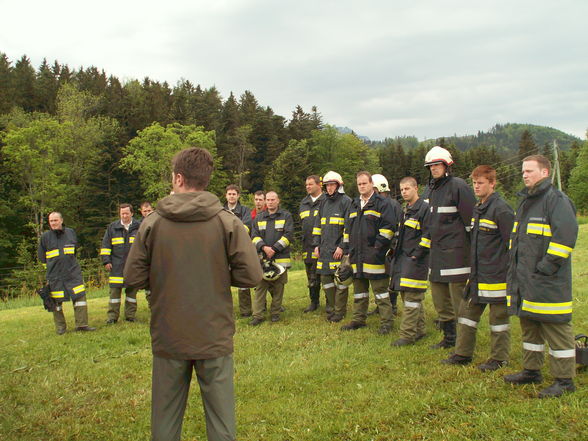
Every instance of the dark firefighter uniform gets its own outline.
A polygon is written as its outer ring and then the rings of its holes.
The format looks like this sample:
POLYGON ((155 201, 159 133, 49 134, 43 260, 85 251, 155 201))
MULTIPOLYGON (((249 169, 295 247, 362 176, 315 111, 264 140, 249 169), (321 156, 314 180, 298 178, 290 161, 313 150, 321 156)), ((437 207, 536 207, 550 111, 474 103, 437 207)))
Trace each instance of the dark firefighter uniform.
POLYGON ((320 205, 313 229, 313 247, 319 247, 319 256, 317 264, 317 273, 320 278, 327 300, 327 304, 334 306, 333 313, 336 317, 335 321, 340 321, 346 314, 348 298, 348 287, 335 281, 334 274, 341 261, 335 259, 333 255, 339 246, 346 254, 347 243, 343 243, 345 228, 345 220, 348 216, 352 201, 346 194, 336 191, 331 195, 325 194, 324 199, 320 205))
MULTIPOLYGON (((252 222, 252 217, 250 209, 237 202, 237 203, 234 209, 230 209, 227 202, 224 204, 224 208, 237 216, 241 221, 245 227, 248 234, 251 234, 252 222)), ((238 291, 239 309, 241 317, 248 317, 252 315, 252 306, 250 289, 246 288, 239 288, 238 291)))
MULTIPOLYGON (((314 249, 313 242, 313 230, 319 211, 319 206, 326 196, 323 193, 313 200, 310 194, 303 198, 300 204, 299 210, 299 214, 302 230, 302 248, 308 284, 309 294, 312 310, 319 306, 320 288, 320 281, 317 275, 317 260, 313 253, 314 249)), ((333 302, 329 303, 329 297, 327 297, 327 310, 333 309, 334 305, 333 302)))
POLYGON ((429 253, 431 242, 428 229, 430 216, 429 205, 420 197, 412 206, 407 205, 400 223, 391 268, 391 280, 390 287, 395 291, 400 292, 404 303, 404 310, 399 332, 400 339, 407 343, 413 343, 425 335, 425 318, 423 301, 428 284, 427 280, 429 268, 429 253))
POLYGON ((440 326, 444 333, 444 338, 436 347, 450 347, 454 345, 456 336, 455 322, 463 294, 464 287, 470 273, 470 241, 471 219, 476 200, 473 191, 463 179, 449 175, 437 179, 433 179, 423 194, 423 199, 429 203, 431 216, 429 226, 431 240, 430 263, 430 273, 429 277, 433 301, 437 313, 440 326))
POLYGON ((392 310, 388 291, 389 279, 385 266, 386 255, 397 227, 395 216, 390 203, 382 196, 374 192, 362 208, 360 196, 353 200, 347 220, 346 233, 343 240, 348 242, 348 247, 350 260, 354 273, 354 305, 352 323, 365 325, 369 300, 369 284, 372 289, 381 320, 380 333, 387 333, 391 330, 392 318, 392 310))
MULTIPOLYGON (((281 265, 287 269, 291 267, 290 250, 290 245, 293 240, 293 220, 291 214, 287 211, 279 208, 276 212, 270 215, 269 211, 264 211, 258 214, 253 222, 252 235, 252 241, 259 253, 263 253, 262 249, 265 245, 273 248, 276 252, 271 260, 281 265)), ((273 281, 262 280, 255 290, 255 296, 253 304, 253 319, 263 319, 263 314, 266 307, 266 294, 268 289, 272 297, 270 312, 272 319, 278 319, 281 311, 284 289, 285 285, 288 281, 287 276, 288 272, 286 270, 277 280, 273 281)))
MULTIPOLYGON (((108 225, 104 235, 100 252, 103 265, 111 263, 112 267, 109 276, 110 296, 108 313, 108 322, 113 323, 118 320, 120 312, 121 294, 124 286, 123 270, 130 248, 133 243, 141 223, 133 218, 127 231, 120 219, 108 225)), ((134 321, 137 308, 137 301, 136 296, 138 289, 131 287, 125 287, 125 319, 129 321, 134 321)))
POLYGON ((75 256, 75 251, 77 244, 77 236, 71 228, 62 227, 64 229, 45 231, 41 237, 38 248, 38 258, 46 268, 46 276, 52 298, 56 301, 57 305, 53 315, 57 333, 62 334, 66 329, 66 322, 63 311, 63 302, 71 299, 73 303, 76 328, 88 328, 87 304, 84 285, 80 266, 75 256))
POLYGON ((510 327, 506 304, 506 283, 509 237, 513 227, 514 215, 512 208, 502 199, 498 193, 494 192, 483 202, 478 203, 475 207, 472 220, 471 247, 471 273, 467 283, 458 316, 457 339, 455 354, 465 357, 471 358, 474 352, 477 327, 481 316, 488 304, 490 309, 491 346, 490 359, 502 362, 509 360, 510 336, 510 327))
POLYGON ((572 314, 572 292, 571 255, 577 238, 578 230, 574 205, 565 194, 555 189, 552 185, 549 178, 545 178, 530 189, 525 189, 519 194, 522 198, 519 204, 511 237, 511 246, 507 280, 507 302, 509 314, 519 316, 522 330, 523 350, 523 368, 529 370, 538 370, 542 367, 546 340, 549 345, 550 369, 553 376, 558 379, 572 379, 575 374, 575 347, 571 324, 572 314))

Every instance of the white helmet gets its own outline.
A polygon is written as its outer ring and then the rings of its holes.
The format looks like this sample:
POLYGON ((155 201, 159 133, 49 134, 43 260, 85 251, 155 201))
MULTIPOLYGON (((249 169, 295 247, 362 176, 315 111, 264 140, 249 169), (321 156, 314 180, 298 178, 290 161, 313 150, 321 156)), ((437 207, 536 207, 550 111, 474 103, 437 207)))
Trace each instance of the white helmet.
POLYGON ((336 172, 332 171, 328 171, 323 177, 322 181, 323 185, 327 184, 328 183, 336 183, 340 185, 343 185, 343 180, 340 174, 336 172))
POLYGON ((452 157, 449 151, 439 146, 433 146, 425 156, 425 168, 435 164, 443 163, 448 167, 454 164, 452 157))
POLYGON ((275 281, 285 272, 285 268, 281 265, 273 261, 264 260, 262 263, 262 270, 263 274, 262 278, 267 281, 275 281))
POLYGON ((375 174, 373 175, 372 176, 372 181, 374 186, 378 192, 390 192, 390 190, 389 185, 387 180, 384 175, 379 174, 375 174))

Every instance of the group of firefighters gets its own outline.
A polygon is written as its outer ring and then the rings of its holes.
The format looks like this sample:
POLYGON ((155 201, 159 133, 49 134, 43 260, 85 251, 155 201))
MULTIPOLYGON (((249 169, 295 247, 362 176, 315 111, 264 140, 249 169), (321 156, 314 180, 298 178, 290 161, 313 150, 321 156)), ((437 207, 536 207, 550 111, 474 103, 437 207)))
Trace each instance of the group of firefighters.
MULTIPOLYGON (((377 313, 380 318, 379 334, 390 334, 399 294, 403 303, 399 335, 392 343, 393 347, 412 345, 425 336, 424 295, 429 286, 443 339, 431 348, 455 348, 455 352, 441 362, 453 365, 465 365, 472 362, 478 324, 488 304, 491 346, 489 359, 477 367, 482 371, 494 371, 508 364, 510 345, 509 315, 519 315, 523 342, 523 371, 504 376, 506 382, 514 384, 540 383, 546 341, 549 347, 550 368, 555 382, 538 393, 540 397, 551 397, 574 391, 575 353, 572 326, 571 255, 578 233, 574 206, 567 196, 553 187, 549 176, 551 165, 544 156, 534 155, 523 159, 522 172, 525 185, 516 214, 496 191, 496 170, 486 165, 477 166, 471 174, 473 189, 462 179, 451 175, 452 157, 446 149, 435 145, 424 158, 432 179, 421 196, 414 177, 404 177, 398 186, 405 206, 389 196, 390 189, 384 176, 361 171, 355 176, 359 196, 353 200, 345 194, 343 178, 331 170, 322 177, 311 175, 305 180, 307 195, 300 203, 299 215, 302 227, 302 249, 308 282, 310 302, 304 313, 318 311, 321 287, 325 294, 327 320, 334 323, 341 322, 347 314, 349 287, 354 285, 352 319, 340 328, 346 332, 366 327, 367 315, 377 313), (370 285, 377 309, 368 313, 370 285)), ((249 289, 238 289, 240 316, 251 317, 250 325, 257 326, 265 321, 267 313, 266 295, 271 294, 269 316, 272 323, 280 320, 284 290, 291 265, 290 246, 294 239, 294 222, 291 214, 280 207, 279 195, 274 191, 254 193, 255 210, 250 210, 239 203, 240 187, 230 184, 226 189, 225 209, 236 215, 248 231, 261 260, 264 278, 255 289, 253 301, 249 289)), ((70 298, 73 302, 77 330, 89 332, 85 290, 79 265, 75 258, 76 236, 74 230, 64 227, 61 213, 54 212, 49 215, 50 230, 44 233, 39 244, 39 259, 46 265, 51 297, 57 303, 53 311, 57 334, 67 331, 61 303, 70 298)), ((119 317, 125 260, 141 223, 133 218, 132 205, 122 203, 119 208, 120 219, 110 224, 105 232, 100 254, 109 276, 110 295, 107 324, 115 324, 119 317)), ((125 294, 125 321, 135 321, 137 289, 127 287, 125 294)), ((140 206, 144 218, 154 209, 146 201, 140 206)))

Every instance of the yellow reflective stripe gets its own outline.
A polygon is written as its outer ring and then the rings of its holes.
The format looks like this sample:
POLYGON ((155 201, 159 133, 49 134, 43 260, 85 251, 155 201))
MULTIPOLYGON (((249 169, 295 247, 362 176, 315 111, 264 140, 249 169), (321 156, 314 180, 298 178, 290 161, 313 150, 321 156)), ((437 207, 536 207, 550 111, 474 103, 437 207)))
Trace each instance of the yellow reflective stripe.
POLYGON ((266 229, 267 221, 260 221, 256 224, 258 225, 258 229, 262 230, 266 229))
POLYGON ((480 219, 479 222, 482 223, 486 223, 492 225, 496 225, 496 223, 490 220, 486 219, 480 219))
POLYGON ((318 208, 317 210, 316 208, 313 214, 313 216, 317 216, 319 212, 318 208))
POLYGON ((549 254, 555 255, 560 257, 567 258, 571 255, 573 248, 560 244, 556 243, 552 241, 549 245, 547 252, 549 254))
POLYGON ((312 234, 315 235, 321 235, 321 228, 319 227, 314 227, 313 230, 312 234))
POLYGON ((528 224, 527 225, 527 229, 526 233, 531 234, 542 235, 550 237, 552 236, 551 229, 550 225, 546 224, 530 223, 528 224))
POLYGON ((256 244, 262 241, 262 238, 257 236, 252 239, 253 244, 256 245, 258 245, 256 244))
POLYGON ((112 249, 108 248, 101 248, 100 253, 100 255, 111 255, 112 249))
POLYGON ((317 263, 317 269, 323 269, 323 262, 319 261, 317 263))
POLYGON ((505 283, 478 283, 478 289, 483 290, 497 291, 502 290, 506 290, 507 288, 507 284, 505 283))
POLYGON ((379 229, 379 231, 380 235, 381 235, 388 239, 391 239, 393 235, 394 234, 392 230, 386 229, 379 229))
POLYGON ((123 284, 124 282, 124 278, 122 277, 111 277, 113 276, 109 277, 109 283, 114 284, 123 284))
POLYGON ((111 239, 111 244, 114 245, 124 244, 124 238, 122 237, 114 237, 112 238, 111 239))
POLYGON ((278 228, 283 228, 285 224, 285 220, 276 220, 275 223, 275 227, 278 228))
POLYGON ((511 296, 509 295, 506 296, 507 303, 507 307, 510 307, 511 305, 511 296))
POLYGON ((321 226, 322 225, 325 225, 327 223, 327 219, 326 217, 322 217, 320 221, 321 226))
POLYGON ((75 254, 75 247, 71 246, 73 247, 64 247, 63 252, 64 250, 64 254, 71 255, 71 254, 75 254))
POLYGON ((364 263, 363 266, 363 272, 366 273, 378 274, 385 273, 385 265, 383 264, 372 264, 364 263))
POLYGON ((288 247, 286 246, 290 245, 290 241, 284 236, 277 241, 284 247, 288 247))
POLYGON ((343 242, 349 242, 349 235, 348 233, 344 233, 343 236, 343 242))
POLYGON ((351 264, 354 274, 355 273, 357 272, 357 264, 351 264))
POLYGON ((54 298, 64 298, 64 291, 51 291, 51 297, 54 298))
POLYGON ((517 232, 517 230, 519 222, 517 221, 514 222, 512 233, 513 231, 513 233, 517 232))
POLYGON ((411 219, 407 219, 404 223, 405 226, 415 229, 420 230, 421 228, 420 222, 415 219, 409 218, 411 219))
POLYGON ((409 287, 413 288, 426 289, 427 287, 427 280, 420 280, 416 279, 404 278, 400 277, 400 286, 409 287))
POLYGON ((309 216, 310 216, 310 210, 306 210, 301 212, 300 211, 300 215, 299 213, 301 219, 303 219, 309 216))
POLYGON ((83 284, 76 286, 72 288, 72 289, 75 294, 79 294, 81 292, 85 291, 85 287, 84 284, 83 284))
POLYGON ((340 217, 330 217, 329 220, 329 224, 334 225, 343 225, 344 223, 344 218, 340 217))
POLYGON ((357 216, 357 212, 353 212, 349 214, 349 218, 355 218, 357 216))
POLYGON ((508 249, 510 250, 512 247, 512 239, 509 239, 509 245, 508 249))
POLYGON ((250 228, 246 225, 244 223, 245 230, 246 228, 247 233, 250 233, 250 228))
POLYGON ((381 217, 381 213, 374 210, 366 210, 365 212, 364 210, 364 215, 372 215, 377 217, 381 217))
POLYGON ((522 306, 522 310, 538 314, 572 314, 572 302, 553 303, 549 303, 531 302, 523 299, 522 306))
POLYGON ((422 237, 420 242, 419 245, 423 247, 430 248, 431 248, 431 240, 427 238, 423 237, 422 237))
POLYGON ((132 235, 130 238, 129 236, 129 243, 132 243, 130 244, 134 243, 135 239, 134 235, 133 237, 132 235))
POLYGON ((491 229, 497 229, 498 227, 496 223, 490 220, 486 219, 480 219, 479 222, 479 226, 491 229))
POLYGON ((55 250, 47 251, 46 254, 46 259, 54 258, 55 257, 59 256, 60 252, 60 250, 58 249, 53 249, 55 250))
POLYGON ((340 264, 340 262, 329 262, 329 269, 333 269, 333 270, 337 268, 340 264))
POLYGON ((278 258, 280 259, 275 259, 275 262, 284 265, 290 265, 291 261, 291 259, 289 258, 278 258))

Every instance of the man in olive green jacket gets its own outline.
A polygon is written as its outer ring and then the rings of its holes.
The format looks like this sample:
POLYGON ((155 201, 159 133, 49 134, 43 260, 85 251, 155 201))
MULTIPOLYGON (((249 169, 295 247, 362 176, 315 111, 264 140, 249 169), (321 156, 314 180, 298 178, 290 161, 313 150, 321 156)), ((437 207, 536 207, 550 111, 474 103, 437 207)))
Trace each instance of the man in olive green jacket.
POLYGON ((180 440, 182 424, 193 369, 196 373, 204 405, 208 440, 233 441, 236 436, 235 408, 233 386, 233 337, 235 330, 232 299, 230 287, 251 288, 261 282, 262 274, 256 251, 241 221, 233 214, 223 209, 217 197, 204 190, 209 183, 213 162, 209 152, 199 148, 191 148, 178 153, 173 161, 172 180, 174 193, 158 202, 156 211, 143 221, 126 263, 124 275, 126 283, 136 288, 151 288, 151 333, 153 357, 152 404, 152 441, 180 440))

